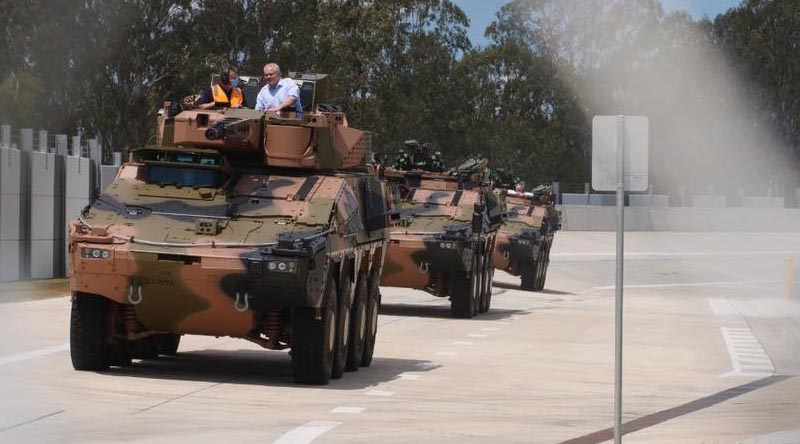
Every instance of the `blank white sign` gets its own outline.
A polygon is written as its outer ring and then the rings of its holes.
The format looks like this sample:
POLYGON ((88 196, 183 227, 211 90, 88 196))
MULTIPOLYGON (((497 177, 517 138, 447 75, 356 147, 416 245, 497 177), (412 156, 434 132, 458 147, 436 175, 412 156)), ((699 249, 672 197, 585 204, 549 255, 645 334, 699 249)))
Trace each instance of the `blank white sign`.
POLYGON ((625 191, 647 191, 649 182, 648 174, 649 168, 649 122, 646 116, 595 116, 593 120, 592 131, 592 189, 599 191, 616 191, 618 182, 617 173, 617 147, 618 121, 622 119, 624 139, 624 183, 625 191))

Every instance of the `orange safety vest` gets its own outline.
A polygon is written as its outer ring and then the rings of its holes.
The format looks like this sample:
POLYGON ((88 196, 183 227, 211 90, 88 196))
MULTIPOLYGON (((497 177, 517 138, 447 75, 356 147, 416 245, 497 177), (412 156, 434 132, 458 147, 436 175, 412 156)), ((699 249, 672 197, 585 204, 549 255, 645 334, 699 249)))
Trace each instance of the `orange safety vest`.
POLYGON ((221 86, 215 84, 211 86, 211 90, 214 102, 218 106, 229 106, 233 108, 242 106, 243 101, 243 96, 241 91, 238 87, 232 88, 231 93, 230 103, 227 95, 221 86))

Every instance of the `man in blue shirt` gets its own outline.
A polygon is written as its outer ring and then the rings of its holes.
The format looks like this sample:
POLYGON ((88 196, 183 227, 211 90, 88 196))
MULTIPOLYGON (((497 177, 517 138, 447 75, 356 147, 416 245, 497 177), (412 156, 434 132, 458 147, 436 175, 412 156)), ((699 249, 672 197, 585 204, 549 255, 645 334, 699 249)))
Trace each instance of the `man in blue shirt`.
POLYGON ((289 109, 294 109, 298 118, 302 115, 302 108, 300 100, 299 88, 293 80, 288 78, 281 78, 281 72, 279 66, 274 63, 269 63, 264 66, 263 72, 266 85, 260 91, 257 97, 255 109, 261 111, 265 110, 278 111, 289 109))

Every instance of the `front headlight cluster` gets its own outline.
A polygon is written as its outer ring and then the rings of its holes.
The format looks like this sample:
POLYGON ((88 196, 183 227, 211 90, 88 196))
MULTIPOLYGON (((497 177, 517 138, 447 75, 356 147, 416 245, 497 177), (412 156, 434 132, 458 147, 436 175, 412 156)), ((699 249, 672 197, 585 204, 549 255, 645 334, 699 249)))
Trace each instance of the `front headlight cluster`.
POLYGON ((111 256, 111 251, 106 249, 92 248, 81 248, 81 257, 85 259, 109 259, 111 256))
POLYGON ((522 238, 518 239, 518 243, 521 245, 528 245, 532 242, 526 239, 520 239, 522 238))
POLYGON ((458 247, 458 243, 453 241, 442 241, 439 243, 439 247, 443 249, 457 249, 458 247))
POLYGON ((267 268, 270 272, 293 273, 297 273, 297 262, 289 260, 271 260, 267 262, 267 268))

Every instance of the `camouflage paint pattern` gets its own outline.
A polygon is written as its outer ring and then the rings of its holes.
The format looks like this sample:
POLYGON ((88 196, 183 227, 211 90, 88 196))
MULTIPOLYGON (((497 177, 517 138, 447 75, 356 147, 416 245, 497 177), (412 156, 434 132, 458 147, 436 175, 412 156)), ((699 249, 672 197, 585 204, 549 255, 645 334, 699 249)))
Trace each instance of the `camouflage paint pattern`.
MULTIPOLYGON (((141 331, 254 338, 264 330, 263 316, 301 307, 321 308, 327 268, 348 258, 353 269, 340 268, 340 273, 380 275, 388 240, 386 198, 389 193, 365 164, 364 132, 347 127, 342 113, 307 113, 303 119, 282 119, 274 113, 249 110, 185 111, 170 119, 162 115, 158 126, 161 146, 138 149, 120 169, 114 182, 70 226, 71 291, 98 295, 125 306, 132 306, 141 331), (177 182, 154 181, 156 169, 165 168, 172 174, 212 171, 224 179, 215 184, 188 185, 177 182), (339 171, 354 166, 357 170, 339 171)), ((346 297, 353 299, 354 284, 346 297)))
POLYGON ((451 280, 470 276, 473 262, 480 255, 485 255, 489 261, 500 216, 495 210, 496 200, 492 193, 481 187, 463 188, 463 183, 451 174, 414 171, 410 173, 401 170, 389 169, 384 173, 394 193, 393 224, 390 230, 390 240, 380 285, 419 289, 440 297, 450 296, 451 280), (480 224, 477 231, 472 229, 475 219, 480 224))

